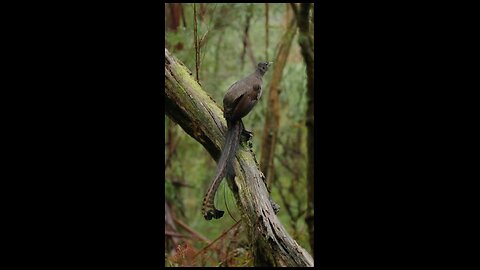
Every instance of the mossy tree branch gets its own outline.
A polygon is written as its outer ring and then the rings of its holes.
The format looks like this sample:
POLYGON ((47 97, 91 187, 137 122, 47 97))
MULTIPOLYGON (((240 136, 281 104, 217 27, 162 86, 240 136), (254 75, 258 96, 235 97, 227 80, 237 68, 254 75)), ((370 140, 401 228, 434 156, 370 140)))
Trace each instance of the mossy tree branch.
MULTIPOLYGON (((233 167, 236 175, 234 179, 227 179, 237 201, 237 207, 241 210, 243 222, 247 226, 254 253, 256 266, 313 266, 312 256, 295 241, 287 232, 275 214, 270 202, 268 192, 264 183, 264 177, 260 170, 254 155, 250 147, 242 142, 237 152, 233 167)), ((165 49, 165 112, 172 120, 179 124, 186 133, 203 145, 214 159, 218 160, 227 130, 226 123, 221 109, 193 78, 190 71, 179 61, 165 49)), ((202 198, 198 198, 200 204, 202 198)))

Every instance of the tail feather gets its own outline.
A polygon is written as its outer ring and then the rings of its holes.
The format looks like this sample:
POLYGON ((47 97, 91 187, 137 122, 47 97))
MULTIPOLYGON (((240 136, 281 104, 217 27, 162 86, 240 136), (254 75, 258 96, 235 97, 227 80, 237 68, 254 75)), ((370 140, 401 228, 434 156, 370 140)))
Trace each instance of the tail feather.
POLYGON ((221 155, 217 163, 216 174, 204 198, 202 209, 202 213, 205 219, 209 220, 213 218, 217 219, 222 217, 224 212, 215 208, 214 204, 214 200, 216 192, 221 182, 225 176, 227 172, 228 166, 232 163, 239 145, 240 137, 242 126, 240 121, 228 121, 228 131, 226 136, 224 148, 222 150, 221 155))

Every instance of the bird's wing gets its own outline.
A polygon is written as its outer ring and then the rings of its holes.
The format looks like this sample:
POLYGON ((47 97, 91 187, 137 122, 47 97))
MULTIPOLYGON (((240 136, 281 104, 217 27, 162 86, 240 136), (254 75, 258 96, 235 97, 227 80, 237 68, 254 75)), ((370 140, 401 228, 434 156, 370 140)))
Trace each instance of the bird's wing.
POLYGON ((229 101, 229 99, 224 99, 224 114, 227 119, 232 119, 233 116, 236 108, 237 108, 239 102, 241 101, 244 94, 241 95, 232 101, 230 102, 226 102, 226 100, 229 101))
POLYGON ((247 89, 247 85, 242 81, 238 81, 232 85, 228 90, 224 97, 223 102, 224 108, 227 107, 232 108, 235 103, 235 102, 239 97, 245 93, 247 89))
POLYGON ((260 91, 249 91, 242 95, 236 100, 235 101, 233 109, 231 113, 232 117, 236 119, 240 119, 247 115, 252 109, 258 101, 260 97, 260 91))

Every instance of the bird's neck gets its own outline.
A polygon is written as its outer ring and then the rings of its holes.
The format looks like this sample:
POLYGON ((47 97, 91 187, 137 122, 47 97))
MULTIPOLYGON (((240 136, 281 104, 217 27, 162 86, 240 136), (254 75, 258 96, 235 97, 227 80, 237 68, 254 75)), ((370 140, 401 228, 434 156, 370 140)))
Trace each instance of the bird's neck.
POLYGON ((261 71, 263 70, 258 69, 255 71, 255 75, 259 78, 261 79, 265 73, 266 72, 261 71))

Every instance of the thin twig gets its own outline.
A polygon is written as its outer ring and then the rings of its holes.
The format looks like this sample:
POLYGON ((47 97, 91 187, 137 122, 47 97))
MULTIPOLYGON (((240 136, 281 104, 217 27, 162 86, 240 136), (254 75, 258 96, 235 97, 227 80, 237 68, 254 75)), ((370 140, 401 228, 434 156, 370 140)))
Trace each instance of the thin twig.
POLYGON ((233 217, 233 216, 230 211, 228 207, 226 196, 226 184, 224 184, 224 200, 226 208, 227 211, 231 218, 236 222, 238 221, 233 217))
POLYGON ((196 254, 192 257, 194 258, 196 257, 211 246, 215 243, 222 238, 230 231, 242 221, 240 220, 234 224, 234 225, 224 232, 217 238, 212 242, 203 248, 196 254))
POLYGON ((178 233, 177 233, 170 231, 165 231, 165 235, 173 236, 178 237, 184 238, 188 237, 188 236, 178 233))
MULTIPOLYGON (((208 25, 208 27, 206 31, 200 39, 199 44, 199 46, 198 44, 200 51, 202 47, 208 42, 209 38, 207 38, 207 34, 210 33, 211 25, 212 27, 212 22, 214 17, 217 4, 215 4, 212 12, 211 13, 210 19, 208 25)), ((200 53, 201 54, 200 58, 201 57, 199 66, 201 67, 201 63, 202 64, 206 54, 206 50, 204 50, 204 54, 200 53)), ((213 29, 214 31, 215 29, 215 24, 213 29)))
MULTIPOLYGON (((290 205, 287 200, 284 193, 283 192, 283 185, 279 182, 281 181, 276 180, 274 183, 279 186, 278 189, 278 194, 280 195, 281 199, 284 204, 286 210, 289 216, 290 216, 292 220, 294 215, 291 210, 290 205)), ((274 176, 275 178, 275 173, 274 176)))
MULTIPOLYGON (((199 44, 199 48, 201 49, 206 43, 206 41, 204 41, 207 35, 210 31, 212 24, 213 19, 214 17, 215 11, 217 4, 215 4, 215 5, 212 12, 210 13, 214 14, 210 17, 210 20, 208 24, 208 27, 206 31, 200 39, 199 44)), ((202 58, 202 60, 203 60, 204 56, 205 56, 205 52, 204 51, 202 58)), ((200 63, 204 62, 202 61, 200 61, 200 63)), ((214 30, 216 29, 214 28, 213 28, 214 30)))
POLYGON ((265 56, 265 61, 267 61, 269 60, 268 55, 268 45, 269 29, 268 25, 269 19, 269 8, 268 3, 265 3, 265 12, 266 18, 265 23, 266 35, 266 39, 265 56))
POLYGON ((175 140, 171 129, 173 128, 169 126, 168 135, 168 151, 165 163, 165 171, 166 171, 168 167, 169 167, 174 155, 175 155, 177 147, 179 143, 179 140, 175 140))
MULTIPOLYGON (((171 230, 176 232, 177 230, 177 229, 173 221, 174 214, 171 213, 170 207, 165 199, 165 225, 171 228, 171 230)), ((173 236, 171 237, 171 241, 172 241, 174 246, 176 246, 180 240, 173 236)))
POLYGON ((230 239, 231 239, 230 242, 227 246, 225 257, 225 260, 221 263, 223 264, 224 262, 226 267, 227 265, 227 268, 229 264, 228 261, 229 259, 235 256, 235 254, 232 254, 232 256, 229 256, 229 253, 230 249, 234 246, 231 244, 235 244, 236 247, 237 241, 237 237, 236 237, 239 231, 239 228, 241 227, 236 227, 236 228, 233 232, 230 239))
POLYGON ((195 52, 195 56, 196 62, 195 60, 196 74, 196 80, 200 85, 199 80, 199 52, 197 34, 197 20, 196 5, 197 4, 193 3, 194 17, 194 36, 195 52))
POLYGON ((176 187, 183 187, 194 188, 194 186, 187 184, 183 181, 177 180, 170 180, 171 183, 176 187))
POLYGON ((180 220, 179 220, 174 217, 175 218, 173 218, 176 223, 189 232, 192 236, 196 237, 196 238, 208 243, 211 243, 211 241, 205 237, 201 235, 192 229, 187 225, 180 220))
POLYGON ((219 65, 219 59, 221 46, 224 35, 224 31, 222 31, 219 33, 219 37, 217 45, 215 52, 215 60, 214 73, 214 77, 217 78, 218 71, 219 65))
POLYGON ((288 165, 288 161, 287 163, 280 154, 275 154, 275 157, 281 162, 284 167, 285 168, 293 175, 295 175, 295 170, 291 168, 289 164, 288 165))

